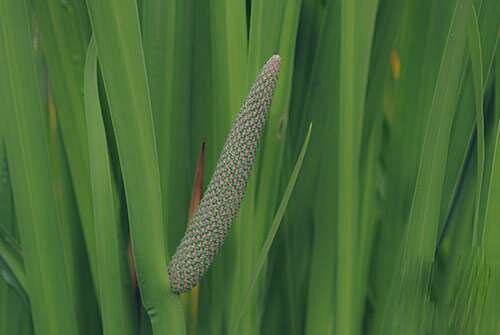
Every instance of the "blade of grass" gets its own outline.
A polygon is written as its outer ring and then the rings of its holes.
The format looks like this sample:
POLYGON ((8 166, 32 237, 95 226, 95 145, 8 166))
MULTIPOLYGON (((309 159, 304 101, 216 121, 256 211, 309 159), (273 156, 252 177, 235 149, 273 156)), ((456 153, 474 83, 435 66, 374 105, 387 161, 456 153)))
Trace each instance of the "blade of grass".
POLYGON ((336 281, 335 274, 336 250, 337 246, 332 242, 336 237, 337 187, 338 189, 337 172, 338 150, 333 150, 337 145, 338 122, 336 122, 338 110, 336 105, 338 101, 339 83, 337 79, 339 75, 340 67, 334 65, 339 64, 340 36, 340 2, 330 2, 325 10, 325 22, 322 28, 310 86, 304 109, 311 111, 311 116, 315 126, 315 132, 312 136, 309 154, 304 167, 304 175, 308 177, 308 182, 313 185, 311 189, 307 189, 306 194, 313 194, 312 205, 313 234, 309 277, 306 302, 305 333, 310 335, 332 333, 335 321, 335 289, 336 281))
MULTIPOLYGON (((365 109, 366 94, 368 83, 368 74, 369 76, 373 44, 373 37, 375 29, 376 18, 379 4, 379 0, 371 0, 365 2, 356 13, 355 21, 361 23, 356 25, 355 29, 355 33, 357 37, 355 43, 355 51, 356 76, 354 79, 354 91, 356 95, 354 109, 357 114, 357 119, 359 131, 368 128, 364 137, 371 137, 370 126, 377 123, 370 122, 374 117, 374 111, 370 108, 365 109), (365 116, 368 118, 368 122, 364 123, 365 116)), ((361 144, 362 136, 359 136, 357 145, 359 152, 362 149, 361 144)))
POLYGON ((244 297, 243 302, 239 309, 238 316, 233 325, 231 333, 234 333, 238 327, 244 314, 249 306, 249 300, 251 296, 269 256, 269 252, 284 215, 300 171, 306 154, 310 139, 312 130, 312 123, 310 126, 300 153, 298 157, 287 186, 269 230, 256 262, 253 266, 254 271, 248 287, 244 291, 244 297))
POLYGON ((340 58, 340 78, 338 128, 338 189, 339 195, 337 199, 337 270, 335 312, 336 316, 335 323, 336 333, 341 334, 352 335, 356 333, 354 322, 354 280, 357 274, 355 270, 357 266, 357 254, 354 246, 358 225, 358 185, 356 175, 358 168, 358 148, 360 136, 358 123, 359 119, 359 111, 354 110, 356 106, 355 97, 355 84, 356 70, 354 62, 355 52, 355 19, 357 12, 354 1, 344 0, 341 4, 341 19, 340 58))
POLYGON ((480 8, 476 5, 478 12, 478 20, 481 38, 483 61, 483 71, 485 82, 484 87, 488 87, 494 80, 495 76, 495 56, 500 37, 500 21, 497 19, 500 12, 500 2, 493 0, 482 0, 480 8))
MULTIPOLYGON (((209 150, 211 146, 214 146, 213 139, 210 135, 212 118, 221 113, 212 113, 212 106, 215 104, 212 102, 211 67, 211 43, 210 18, 207 14, 209 10, 209 2, 202 2, 193 7, 192 61, 191 78, 191 85, 190 89, 191 93, 191 156, 194 157, 199 154, 199 142, 206 142, 206 150, 209 150)), ((209 164, 207 156, 204 173, 205 181, 210 178, 215 161, 209 164), (211 164, 210 173, 206 169, 211 164)), ((211 157, 214 160, 218 157, 211 157)))
POLYGON ((4 116, 8 121, 6 142, 8 156, 11 168, 12 184, 17 218, 19 225, 27 278, 27 286, 33 313, 34 323, 38 334, 79 334, 73 298, 70 293, 64 257, 65 251, 62 244, 54 241, 60 241, 63 237, 59 230, 56 203, 53 189, 46 130, 47 120, 43 113, 42 102, 31 39, 31 31, 27 1, 15 1, 1 0, 0 11, 5 14, 0 22, 1 38, 2 78, 6 81, 5 104, 10 107, 4 116))
POLYGON ((30 307, 29 297, 26 289, 25 282, 25 277, 24 273, 17 274, 12 270, 12 266, 6 263, 4 258, 0 256, 0 277, 10 288, 14 290, 18 297, 25 306, 26 308, 30 307))
POLYGON ((217 0, 211 2, 209 7, 211 40, 212 80, 213 110, 218 112, 213 113, 212 131, 209 138, 212 145, 207 146, 208 164, 214 166, 232 120, 237 112, 242 101, 247 87, 245 70, 247 57, 247 42, 246 11, 243 1, 217 0))
MULTIPOLYGON (((498 219, 500 216, 500 210, 499 206, 494 205, 499 198, 500 200, 500 122, 496 119, 497 126, 496 132, 491 174, 489 182, 486 208, 485 208, 484 231, 482 235, 482 240, 486 251, 487 261, 491 263, 494 271, 500 271, 500 260, 499 262, 500 249, 495 242, 500 235, 500 231, 498 223, 498 219)), ((499 113, 500 109, 499 95, 500 91, 499 87, 500 85, 496 85, 496 112, 499 113)), ((500 66, 497 65, 497 78, 500 78, 499 72, 500 66)), ((497 277, 500 273, 494 273, 497 277)), ((497 63, 500 63, 500 62, 497 58, 497 63)))
POLYGON ((60 243, 65 251, 64 257, 69 287, 69 291, 75 302, 75 312, 78 317, 78 328, 83 334, 100 332, 100 324, 96 294, 94 290, 93 281, 89 264, 89 257, 86 251, 84 239, 76 201, 66 154, 63 146, 61 133, 57 120, 57 114, 50 95, 48 99, 49 133, 49 151, 53 176, 52 183, 56 199, 56 206, 58 213, 58 227, 62 237, 60 243))
POLYGON ((404 329, 407 334, 416 334, 421 333, 429 327, 428 323, 432 315, 428 300, 428 286, 430 282, 431 268, 434 261, 434 252, 439 222, 440 208, 446 160, 442 158, 447 156, 451 126, 458 98, 462 65, 464 58, 466 25, 468 21, 472 0, 458 0, 455 6, 444 50, 441 59, 441 63, 427 122, 427 127, 421 152, 421 159, 405 238, 400 263, 401 269, 395 272, 391 286, 389 302, 384 311, 384 322, 381 329, 382 334, 398 334, 404 329), (416 277, 418 281, 412 280, 416 277))
POLYGON ((140 33, 138 11, 134 0, 117 0, 109 1, 89 0, 88 5, 107 97, 119 155, 128 210, 129 223, 137 276, 143 304, 150 318, 154 334, 181 334, 185 332, 184 316, 179 298, 170 291, 169 282, 166 272, 165 241, 163 237, 163 215, 161 189, 159 183, 159 169, 152 114, 145 64, 140 33))
MULTIPOLYGON (((443 51, 453 9, 453 3, 449 1, 410 0, 402 2, 381 3, 377 20, 376 41, 374 45, 374 57, 373 74, 368 91, 368 105, 381 110, 384 115, 384 148, 381 159, 384 170, 384 178, 379 181, 383 192, 381 207, 382 222, 377 233, 377 241, 374 247, 372 289, 370 293, 373 324, 372 328, 379 329, 386 302, 389 296, 391 276, 398 265, 398 259, 413 194, 425 128, 439 66, 439 60, 443 51), (381 79, 385 82, 382 96, 377 92, 381 79)), ((370 117, 367 112, 365 123, 368 124, 370 117)))
POLYGON ((75 297, 79 326, 84 333, 96 333, 100 328, 95 290, 97 278, 95 267, 95 242, 91 203, 89 175, 88 167, 85 122, 83 112, 83 64, 90 27, 85 5, 83 0, 62 3, 56 0, 34 1, 33 5, 36 15, 37 32, 35 37, 40 47, 35 48, 39 53, 40 68, 43 75, 42 87, 46 86, 49 97, 50 139, 49 145, 54 172, 54 185, 56 192, 61 229, 63 233, 66 252, 65 258, 67 263, 71 294, 75 297))
MULTIPOLYGON (((17 235, 16 223, 14 211, 14 205, 12 199, 12 193, 7 159, 3 138, 6 130, 0 129, 1 133, 0 162, 0 218, 3 218, 0 222, 0 258, 6 266, 5 271, 11 272, 18 282, 21 288, 19 293, 27 298, 26 291, 25 273, 21 250, 17 235)), ((6 83, 3 79, 0 83, 0 94, 5 94, 7 91, 6 83)), ((29 304, 28 300, 25 301, 29 304)))
POLYGON ((490 267, 491 271, 491 288, 487 300, 485 310, 483 314, 482 323, 481 334, 493 334, 500 329, 500 324, 497 313, 499 307, 500 289, 500 248, 497 242, 500 235, 500 230, 498 222, 500 215, 500 210, 499 206, 495 205, 500 199, 500 99, 500 85, 496 84, 500 81, 500 52, 496 51, 495 82, 495 104, 494 109, 496 128, 495 140, 491 174, 488 187, 487 202, 485 210, 483 241, 487 263, 490 267))
POLYGON ((471 8, 469 21, 467 25, 467 43, 470 56, 472 77, 473 78, 476 124, 476 142, 477 146, 476 151, 477 155, 476 180, 476 202, 474 219, 473 244, 476 246, 481 238, 480 234, 479 219, 480 215, 481 193, 483 179, 485 156, 485 134, 484 125, 483 102, 483 68, 482 61, 481 42, 478 22, 475 8, 472 4, 471 8))
MULTIPOLYGON (((433 295, 436 302, 436 319, 443 321, 435 323, 435 333, 443 334, 472 333, 485 333, 478 330, 485 305, 486 297, 490 288, 490 273, 480 238, 473 239, 473 235, 481 236, 481 227, 477 225, 478 221, 482 224, 484 216, 484 203, 487 197, 486 191, 487 183, 483 184, 481 195, 481 204, 477 205, 477 171, 478 167, 477 154, 478 149, 475 145, 467 159, 467 165, 459 191, 459 196, 451 214, 449 228, 450 232, 443 247, 438 250, 438 261, 433 282, 433 295), (479 209, 479 220, 477 213, 479 209)), ((487 126, 484 133, 485 152, 483 181, 488 180, 493 151, 491 147, 494 146, 496 131, 487 126)), ((469 108, 474 112, 474 107, 469 108)), ((480 99, 484 100, 481 94, 480 99)))
MULTIPOLYGON (((320 39, 322 28, 324 24, 326 11, 321 3, 315 0, 303 0, 300 16, 296 45, 293 86, 292 90, 288 124, 288 134, 304 134, 307 128, 308 122, 311 112, 303 107, 308 96, 308 92, 311 85, 312 74, 316 63, 316 57, 320 44, 320 39)), ((300 148, 299 136, 290 136, 290 140, 294 155, 300 148)), ((293 165, 293 162, 286 165, 293 165)))
POLYGON ((87 248, 94 278, 96 277, 95 262, 95 238, 92 214, 91 195, 88 166, 86 128, 84 117, 83 97, 81 93, 83 89, 83 70, 86 50, 90 27, 84 1, 80 0, 68 2, 62 2, 58 0, 35 0, 34 4, 40 31, 40 43, 47 69, 51 95, 53 96, 57 112, 57 119, 63 139, 65 152, 71 173, 71 177, 87 248))
POLYGON ((5 265, 9 268, 3 271, 10 271, 17 282, 18 282, 22 292, 26 293, 26 280, 24 266, 22 256, 16 241, 13 240, 5 230, 4 228, 0 226, 0 257, 5 265))
MULTIPOLYGON (((473 154, 468 158, 463 184, 460 188, 456 204, 450 218, 450 230, 440 251, 440 261, 443 265, 438 267, 437 276, 440 272, 444 272, 444 279, 437 277, 441 282, 435 283, 436 319, 443 322, 436 322, 434 326, 434 332, 441 334, 455 334, 459 333, 470 334, 484 334, 488 333, 478 331, 480 324, 487 296, 491 294, 491 273, 480 241, 474 241, 471 237, 476 229, 474 225, 477 196, 476 192, 477 186, 477 160, 473 154)), ((487 128, 486 147, 486 167, 490 162, 490 146, 495 144, 495 139, 489 140, 492 134, 496 137, 496 130, 487 128)), ((483 193, 481 197, 483 201, 488 197, 483 193)), ((485 181, 489 173, 484 173, 485 181)), ((486 182, 484 188, 488 188, 486 182)))
POLYGON ((363 157, 366 157, 366 162, 363 167, 361 186, 362 194, 361 194, 360 217, 359 243, 358 280, 358 299, 356 309, 357 324, 362 325, 365 318, 365 312, 367 304, 367 299, 370 283, 371 262, 373 258, 373 250, 375 233, 381 217, 380 200, 380 177, 382 173, 379 160, 382 148, 382 136, 383 128, 382 115, 375 119, 371 133, 368 137, 368 141, 366 153, 363 157))
MULTIPOLYGON (((444 200, 441 212, 443 222, 441 227, 439 240, 441 241, 448 228, 448 222, 459 187, 469 153, 473 143, 474 131, 477 127, 474 121, 475 117, 475 104, 473 80, 471 70, 465 74, 461 95, 461 100, 455 118, 452 130, 444 189, 444 200)), ((493 81, 493 76, 491 76, 489 70, 493 61, 498 37, 498 33, 493 33, 494 30, 488 27, 498 26, 496 17, 488 12, 499 12, 500 6, 495 5, 496 1, 484 0, 478 14, 481 19, 478 23, 481 37, 481 46, 483 59, 482 62, 483 66, 482 71, 485 75, 483 78, 483 93, 489 91, 493 81)))
POLYGON ((117 207, 117 198, 112 180, 105 129, 101 113, 97 83, 97 52, 93 38, 89 45, 85 67, 84 88, 86 117, 89 143, 88 142, 91 181, 92 187, 96 242, 97 265, 100 291, 100 308, 103 324, 103 334, 137 334, 137 323, 135 293, 132 289, 126 253, 128 237, 122 223, 119 218, 119 211, 117 207))
POLYGON ((364 319, 366 291, 369 281, 367 275, 369 271, 370 258, 373 240, 374 227, 378 219, 375 208, 377 191, 375 179, 379 171, 377 167, 377 157, 380 153, 380 147, 382 123, 382 113, 370 105, 366 105, 366 101, 368 86, 368 79, 372 54, 374 32, 379 2, 378 0, 365 1, 356 14, 355 21, 360 23, 355 26, 356 41, 355 46, 355 59, 354 96, 354 110, 357 132, 354 145, 356 150, 354 157, 366 157, 366 163, 358 165, 359 180, 359 192, 357 196, 361 201, 358 205, 358 229, 357 236, 359 253, 355 255, 357 266, 355 270, 357 281, 355 282, 353 319, 354 333, 360 333, 364 319))
POLYGON ((166 209, 164 217, 165 237, 170 249, 165 251, 171 254, 175 251, 175 247, 183 235, 187 219, 192 174, 194 163, 190 150, 178 150, 190 147, 190 99, 192 24, 192 10, 193 4, 191 0, 154 0, 143 2, 142 19, 142 28, 143 44, 149 84, 153 117, 155 125, 163 203, 166 209))
POLYGON ((31 327, 31 322, 29 314, 29 303, 27 306, 19 297, 17 293, 7 283, 0 279, 0 334, 14 334, 25 335, 32 334, 31 327))
MULTIPOLYGON (((3 218, 0 222, 0 273, 4 280, 5 284, 7 284, 13 289, 24 304, 29 310, 29 301, 26 284, 25 272, 16 224, 9 171, 4 141, 5 129, 0 126, 0 136, 2 145, 0 149, 0 218, 3 218)), ((6 81, 0 79, 0 97, 7 92, 6 81)), ((16 299, 9 298, 10 294, 6 294, 3 303, 7 306, 12 304, 16 305, 17 302, 11 302, 16 299)))

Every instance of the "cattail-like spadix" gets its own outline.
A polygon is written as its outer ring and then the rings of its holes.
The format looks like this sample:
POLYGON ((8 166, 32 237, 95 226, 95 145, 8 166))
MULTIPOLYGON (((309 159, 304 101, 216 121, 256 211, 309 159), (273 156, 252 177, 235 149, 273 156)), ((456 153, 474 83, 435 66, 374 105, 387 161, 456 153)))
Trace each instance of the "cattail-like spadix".
POLYGON ((231 129, 222 151, 211 180, 197 210, 182 239, 168 267, 168 272, 172 290, 176 293, 186 292, 196 286, 209 267, 217 253, 221 247, 241 204, 257 151, 258 143, 263 131, 277 82, 280 68, 280 59, 279 55, 274 55, 265 64, 252 87, 231 129))

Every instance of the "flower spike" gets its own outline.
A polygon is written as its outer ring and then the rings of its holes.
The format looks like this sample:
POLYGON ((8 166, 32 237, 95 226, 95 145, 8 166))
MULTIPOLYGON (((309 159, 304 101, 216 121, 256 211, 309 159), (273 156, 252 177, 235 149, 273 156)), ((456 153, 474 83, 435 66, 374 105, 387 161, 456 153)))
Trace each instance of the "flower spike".
POLYGON ((183 293, 195 287, 206 272, 220 249, 243 200, 247 184, 257 152, 258 143, 264 128, 274 92, 277 84, 280 67, 280 59, 279 55, 274 55, 265 64, 253 85, 230 131, 210 182, 198 208, 168 267, 168 272, 172 291, 176 293, 183 293))

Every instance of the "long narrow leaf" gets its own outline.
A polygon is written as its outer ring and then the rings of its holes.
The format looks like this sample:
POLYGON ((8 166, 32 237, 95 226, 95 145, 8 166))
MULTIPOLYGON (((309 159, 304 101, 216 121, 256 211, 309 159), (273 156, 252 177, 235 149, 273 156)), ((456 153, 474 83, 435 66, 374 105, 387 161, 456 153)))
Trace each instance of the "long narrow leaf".
POLYGON ((142 47, 137 6, 134 0, 115 0, 111 1, 89 0, 88 5, 110 111, 117 145, 127 202, 129 223, 137 276, 143 304, 150 318, 155 335, 169 333, 182 335, 185 331, 184 318, 179 298, 172 293, 166 273, 165 241, 163 237, 163 211, 161 189, 159 183, 159 169, 157 151, 144 57, 142 47))
POLYGON ((301 151, 297 159, 295 166, 291 175, 277 211, 273 220, 270 226, 270 229, 253 269, 253 276, 248 287, 244 290, 245 294, 243 303, 240 307, 239 315, 233 326, 233 330, 237 328, 240 321, 248 305, 248 301, 262 272, 268 256, 272 244, 280 226, 282 220, 299 174, 301 170, 305 155, 306 154, 310 139, 312 130, 312 125, 310 125, 309 130, 304 141, 301 151))
POLYGON ((0 25, 2 79, 7 81, 8 92, 3 92, 4 102, 8 106, 3 118, 8 120, 6 141, 7 153, 10 164, 16 216, 19 224, 27 278, 27 287, 33 314, 34 323, 38 334, 56 335, 61 334, 80 334, 74 303, 70 294, 65 265, 63 244, 59 243, 62 237, 58 227, 58 219, 54 193, 51 182, 51 169, 46 129, 47 121, 43 114, 42 102, 32 45, 28 5, 26 1, 17 1, 1 0, 0 9, 3 15, 0 25))
POLYGON ((97 264, 99 283, 100 303, 104 334, 137 334, 137 321, 134 292, 131 283, 127 257, 127 250, 128 236, 119 217, 115 192, 113 187, 107 143, 104 125, 102 118, 97 83, 97 52, 93 38, 88 50, 85 68, 85 83, 84 87, 86 116, 89 144, 89 158, 92 187, 96 243, 97 264))

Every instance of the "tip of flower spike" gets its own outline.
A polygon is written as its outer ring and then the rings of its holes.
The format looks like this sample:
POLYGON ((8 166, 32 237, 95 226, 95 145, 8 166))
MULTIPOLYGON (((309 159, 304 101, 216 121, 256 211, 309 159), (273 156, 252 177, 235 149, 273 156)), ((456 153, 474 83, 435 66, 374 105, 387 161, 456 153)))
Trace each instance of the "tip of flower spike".
POLYGON ((281 62, 281 57, 277 54, 275 54, 268 60, 265 66, 266 68, 271 69, 275 71, 279 71, 281 62))

